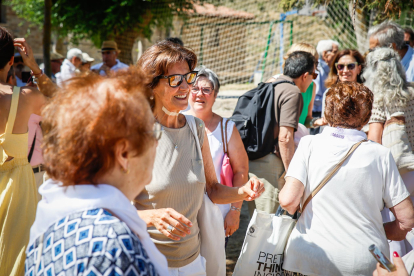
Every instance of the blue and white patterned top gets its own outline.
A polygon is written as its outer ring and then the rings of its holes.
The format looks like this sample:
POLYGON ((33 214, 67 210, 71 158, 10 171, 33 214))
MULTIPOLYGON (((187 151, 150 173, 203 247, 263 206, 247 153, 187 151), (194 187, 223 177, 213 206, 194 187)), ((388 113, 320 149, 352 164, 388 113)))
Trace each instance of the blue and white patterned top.
MULTIPOLYGON (((158 276, 156 269, 150 260, 138 237, 132 232, 126 224, 103 209, 93 209, 72 214, 51 225, 44 235, 42 255, 37 275, 48 276, 79 275, 85 276, 112 275, 123 275, 158 276)), ((34 244, 28 250, 25 265, 25 276, 35 276, 34 271, 39 250, 40 238, 37 238, 34 244)))

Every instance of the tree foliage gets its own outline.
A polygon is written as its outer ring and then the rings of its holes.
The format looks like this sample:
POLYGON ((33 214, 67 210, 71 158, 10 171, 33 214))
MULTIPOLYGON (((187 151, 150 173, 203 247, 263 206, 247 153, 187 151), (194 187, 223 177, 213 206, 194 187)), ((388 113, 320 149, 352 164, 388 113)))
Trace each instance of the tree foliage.
MULTIPOLYGON (((188 0, 92 0, 53 0, 52 13, 52 25, 54 30, 61 36, 65 36, 70 35, 71 39, 75 42, 80 39, 86 38, 91 39, 97 47, 103 40, 119 36, 128 31, 133 31, 141 34, 148 38, 151 34, 151 27, 158 26, 167 28, 172 26, 172 20, 174 15, 179 15, 184 16, 186 10, 192 9, 192 3, 188 0)), ((17 14, 19 16, 30 22, 32 26, 41 28, 43 24, 44 6, 44 0, 8 0, 7 2, 17 14)))
MULTIPOLYGON (((360 2, 363 6, 363 10, 368 11, 376 11, 376 21, 382 21, 386 19, 398 19, 404 11, 414 11, 414 1, 410 0, 343 0, 344 2, 358 5, 360 2)), ((290 10, 296 8, 301 8, 306 2, 306 0, 281 0, 280 5, 284 10, 290 10)), ((328 5, 333 1, 327 0, 310 0, 310 3, 314 5, 328 5)))

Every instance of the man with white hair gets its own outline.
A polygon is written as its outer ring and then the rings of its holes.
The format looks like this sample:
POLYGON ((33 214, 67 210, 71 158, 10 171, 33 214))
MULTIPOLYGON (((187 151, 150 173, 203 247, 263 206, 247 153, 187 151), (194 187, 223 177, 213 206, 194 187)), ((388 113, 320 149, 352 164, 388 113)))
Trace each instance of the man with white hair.
POLYGON ((80 66, 81 66, 82 62, 85 62, 83 58, 82 52, 81 50, 76 48, 72 48, 67 52, 67 56, 66 58, 63 62, 61 66, 61 70, 60 73, 56 74, 56 79, 57 85, 61 86, 62 82, 63 82, 74 77, 80 66))
MULTIPOLYGON (((339 42, 332 40, 323 40, 319 41, 316 49, 318 53, 319 57, 317 69, 318 71, 318 76, 314 82, 316 85, 316 91, 313 110, 313 118, 319 118, 323 116, 321 116, 322 106, 322 101, 324 92, 326 91, 325 82, 329 74, 331 66, 335 56, 338 52, 339 42)), ((319 129, 314 129, 317 133, 319 129)))
POLYGON ((408 82, 414 82, 414 50, 410 46, 405 43, 404 39, 404 35, 405 31, 401 26, 393 22, 384 22, 371 28, 370 27, 368 34, 370 51, 371 51, 378 47, 388 47, 393 49, 399 54, 401 61, 406 73, 406 78, 408 82))

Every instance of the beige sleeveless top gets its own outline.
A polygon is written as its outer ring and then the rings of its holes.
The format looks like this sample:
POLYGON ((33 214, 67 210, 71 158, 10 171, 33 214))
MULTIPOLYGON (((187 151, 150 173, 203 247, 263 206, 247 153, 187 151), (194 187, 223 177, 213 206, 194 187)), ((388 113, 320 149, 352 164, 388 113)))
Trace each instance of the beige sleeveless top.
MULTIPOLYGON (((202 203, 206 182, 202 158, 197 151, 196 142, 195 138, 187 122, 184 127, 177 129, 168 128, 164 127, 164 131, 161 138, 158 143, 151 183, 144 188, 143 192, 135 199, 135 205, 138 210, 142 210, 166 208, 172 208, 186 217, 192 222, 191 233, 179 241, 174 241, 168 238, 160 232, 154 226, 147 229, 155 244, 162 254, 166 256, 169 267, 182 267, 192 262, 198 257, 200 250, 199 230, 197 220, 197 215, 202 203)), ((198 131, 198 135, 201 146, 203 145, 205 128, 202 120, 195 118, 198 131)))

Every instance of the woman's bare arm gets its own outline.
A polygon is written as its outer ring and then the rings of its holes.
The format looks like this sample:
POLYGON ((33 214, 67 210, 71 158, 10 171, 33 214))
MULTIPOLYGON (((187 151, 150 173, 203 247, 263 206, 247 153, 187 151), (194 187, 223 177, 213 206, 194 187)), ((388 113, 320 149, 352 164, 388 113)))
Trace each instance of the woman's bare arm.
POLYGON ((286 182, 279 194, 279 200, 280 206, 290 214, 293 215, 298 209, 300 204, 300 200, 303 195, 304 190, 304 186, 302 182, 293 177, 286 177, 286 182))
POLYGON ((409 231, 414 227, 414 209, 413 204, 409 196, 404 200, 395 206, 389 209, 395 215, 395 220, 384 224, 384 228, 387 238, 387 239, 391 240, 400 241, 404 239, 409 231))
POLYGON ((382 123, 370 123, 369 126, 368 139, 378 143, 381 144, 382 144, 382 135, 384 128, 384 124, 382 123))

